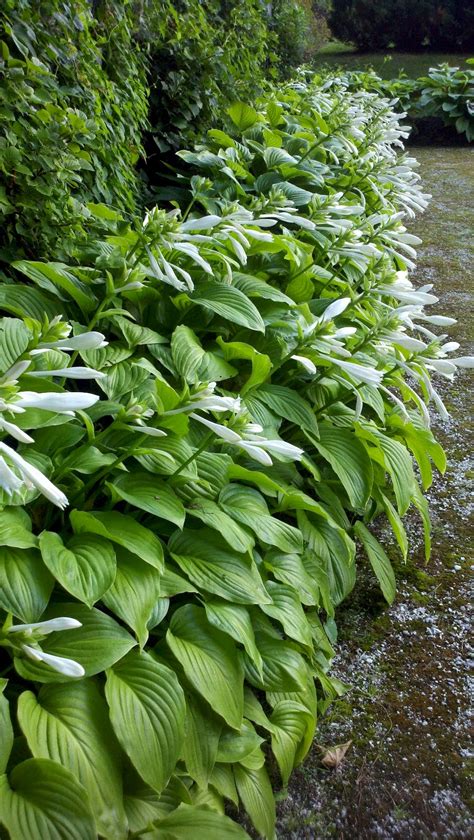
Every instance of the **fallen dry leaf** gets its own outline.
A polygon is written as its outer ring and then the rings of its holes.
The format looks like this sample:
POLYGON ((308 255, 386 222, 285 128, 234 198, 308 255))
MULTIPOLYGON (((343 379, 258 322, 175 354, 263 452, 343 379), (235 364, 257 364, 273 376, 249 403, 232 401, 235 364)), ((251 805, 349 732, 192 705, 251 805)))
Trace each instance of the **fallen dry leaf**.
POLYGON ((344 759, 347 752, 352 744, 352 740, 348 740, 346 743, 337 745, 323 750, 324 753, 321 759, 321 763, 328 768, 338 768, 344 759))

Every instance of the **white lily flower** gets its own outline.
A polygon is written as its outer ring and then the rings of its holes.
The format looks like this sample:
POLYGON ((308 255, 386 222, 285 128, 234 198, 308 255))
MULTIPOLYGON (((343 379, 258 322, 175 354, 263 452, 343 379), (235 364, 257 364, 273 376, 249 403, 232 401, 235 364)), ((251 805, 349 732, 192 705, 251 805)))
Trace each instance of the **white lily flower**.
POLYGON ((8 634, 20 632, 30 635, 37 631, 44 635, 54 632, 71 629, 75 629, 81 627, 82 623, 76 619, 69 617, 57 617, 57 618, 35 623, 11 625, 8 629, 8 634))
POLYGON ((103 334, 95 331, 89 331, 78 335, 67 338, 60 339, 52 342, 42 342, 38 344, 37 348, 31 351, 29 355, 36 355, 50 349, 67 351, 99 349, 108 345, 103 334))
POLYGON ((251 457, 255 460, 262 464, 266 466, 272 466, 273 463, 271 458, 266 451, 260 448, 253 443, 247 441, 241 440, 235 443, 235 445, 244 450, 251 457))
POLYGON ((328 357, 331 362, 339 367, 351 376, 356 381, 371 385, 378 385, 381 383, 383 376, 381 372, 371 367, 367 367, 363 365, 345 361, 335 357, 328 357))
POLYGON ((239 434, 225 426, 209 420, 200 416, 193 411, 189 416, 204 425, 224 440, 228 442, 233 443, 240 441, 241 439, 239 434))
POLYGON ((0 487, 10 496, 22 487, 22 481, 19 479, 8 465, 2 456, 0 456, 0 487))
POLYGON ((289 458, 292 460, 300 460, 304 453, 304 450, 296 446, 278 439, 276 440, 266 440, 252 441, 253 444, 271 453, 284 456, 289 458))
POLYGON ((25 483, 29 483, 35 487, 50 501, 61 509, 64 509, 68 505, 68 500, 65 494, 60 490, 34 466, 27 461, 13 449, 3 442, 0 442, 0 450, 13 464, 19 471, 25 483))
POLYGON ((451 361, 439 358, 426 358, 425 356, 424 361, 426 365, 442 375, 449 377, 453 376, 456 372, 456 365, 451 361))
POLYGON ((35 661, 42 661, 58 672, 66 676, 73 677, 81 677, 85 675, 85 671, 82 665, 71 659, 49 654, 39 649, 24 644, 21 649, 26 653, 28 657, 35 661))
POLYGON ((0 379, 0 385, 6 386, 7 385, 15 385, 18 379, 28 368, 31 364, 31 360, 22 360, 24 361, 19 361, 10 367, 0 379))
POLYGON ((425 343, 420 340, 408 335, 401 331, 388 331, 383 334, 382 338, 398 345, 409 351, 417 352, 425 350, 427 346, 425 343))
POLYGON ((420 312, 412 316, 418 320, 422 320, 436 326, 451 326, 457 323, 456 319, 444 316, 436 315, 429 315, 420 312))
POLYGON ((341 299, 336 300, 327 307, 324 311, 321 317, 322 321, 325 322, 331 320, 344 312, 351 302, 350 297, 340 298, 341 299))
POLYGON ((77 366, 51 370, 44 370, 32 371, 29 375, 36 377, 66 377, 72 379, 98 379, 107 376, 103 372, 82 366, 77 366))
POLYGON ((170 416, 196 409, 204 411, 225 412, 229 411, 238 412, 241 407, 241 402, 240 398, 225 397, 221 397, 217 395, 213 395, 193 400, 177 409, 169 410, 164 412, 164 416, 170 416))
MULTIPOLYGON (((460 345, 459 342, 453 341, 442 345, 441 350, 444 354, 453 352, 458 349, 459 349, 460 345)), ((455 362, 455 360, 452 361, 455 362)))
POLYGON ((347 337, 353 335, 357 332, 357 327, 344 327, 336 330, 332 337, 338 339, 347 337))
POLYGON ((141 434, 146 434, 153 437, 160 437, 167 436, 166 432, 160 429, 154 427, 150 427, 145 425, 139 425, 138 422, 135 426, 130 424, 126 425, 126 428, 131 431, 138 432, 141 434))
POLYGON ((3 430, 20 442, 25 443, 33 443, 34 439, 30 436, 23 430, 18 427, 14 424, 5 420, 3 417, 0 417, 0 430, 4 429, 3 430))
POLYGON ((13 406, 23 409, 30 408, 39 408, 57 413, 70 413, 71 411, 87 409, 96 403, 99 399, 98 395, 80 392, 66 392, 62 393, 48 392, 37 392, 25 391, 19 393, 13 406))
POLYGON ((316 365, 309 359, 305 357, 298 355, 292 355, 291 358, 299 363, 304 367, 307 372, 311 374, 315 374, 317 370, 316 365))
POLYGON ((466 356, 462 357, 459 357, 452 360, 455 366, 461 368, 470 368, 474 367, 474 356, 466 356))
POLYGON ((403 416, 405 421, 409 421, 409 416, 405 406, 402 401, 387 388, 381 384, 379 387, 384 393, 386 393, 390 400, 399 407, 403 416))
POLYGON ((250 422, 245 425, 243 431, 244 436, 248 434, 251 435, 257 435, 263 433, 263 427, 259 424, 250 422))

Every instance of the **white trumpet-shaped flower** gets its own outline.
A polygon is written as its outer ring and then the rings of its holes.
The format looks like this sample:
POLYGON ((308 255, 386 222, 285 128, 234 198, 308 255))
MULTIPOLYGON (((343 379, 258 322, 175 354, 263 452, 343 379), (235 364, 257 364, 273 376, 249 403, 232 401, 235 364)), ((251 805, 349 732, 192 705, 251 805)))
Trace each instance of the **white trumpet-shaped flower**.
MULTIPOLYGON (((0 451, 12 464, 19 472, 24 484, 28 487, 34 487, 42 493, 47 499, 60 508, 63 509, 68 505, 68 500, 65 494, 60 490, 38 469, 27 461, 18 453, 5 443, 0 442, 0 451)), ((11 485, 6 475, 6 483, 2 485, 7 492, 11 485)), ((2 476, 0 472, 0 481, 2 476)))
POLYGON ((298 355, 292 355, 291 358, 296 361, 304 367, 307 372, 311 374, 315 374, 317 369, 315 364, 311 360, 306 357, 298 355))
POLYGON ((92 394, 80 392, 63 392, 65 393, 21 391, 17 396, 15 403, 11 403, 13 408, 27 409, 28 408, 38 408, 58 413, 70 413, 71 411, 82 410, 89 408, 99 400, 99 396, 92 394))
POLYGON ((97 379, 105 377, 106 373, 88 367, 80 366, 49 370, 42 370, 32 371, 29 375, 36 377, 63 377, 73 379, 97 379))
POLYGON ((51 349, 67 351, 86 350, 98 349, 107 346, 108 343, 102 333, 94 331, 89 331, 78 335, 49 342, 40 342, 34 350, 30 351, 30 355, 36 355, 51 349))
POLYGON ((378 385, 382 382, 383 374, 374 368, 365 366, 365 365, 345 361, 335 357, 327 357, 331 362, 339 367, 344 371, 351 376, 351 378, 358 382, 371 385, 378 385))
POLYGON ((0 379, 0 385, 4 386, 13 385, 17 383, 18 379, 28 368, 31 364, 31 360, 23 360, 17 362, 8 369, 3 375, 0 379))
POLYGON ((273 462, 269 454, 263 449, 256 445, 256 443, 247 441, 241 439, 234 444, 246 452, 249 456, 258 462, 266 466, 272 466, 273 462))
POLYGON ((21 429, 13 423, 7 421, 2 417, 0 415, 0 430, 2 430, 13 437, 20 442, 25 443, 33 443, 34 439, 21 429))
POLYGON ((82 623, 76 619, 69 617, 59 617, 35 623, 11 625, 7 630, 8 634, 15 633, 24 633, 27 635, 33 635, 37 633, 44 635, 54 632, 65 630, 74 629, 81 627, 82 623))
POLYGON ((331 320, 344 312, 351 302, 351 300, 348 296, 334 301, 325 309, 321 317, 322 321, 325 322, 331 320))
POLYGON ((419 352, 425 350, 427 345, 420 340, 408 335, 402 331, 387 331, 382 334, 382 339, 392 342, 405 349, 411 352, 419 352))
POLYGON ((204 425, 225 441, 232 443, 240 441, 241 437, 238 433, 227 427, 221 424, 211 421, 206 418, 202 417, 194 412, 192 412, 189 416, 204 425))
POLYGON ((461 368, 474 368, 474 356, 465 356, 463 357, 459 357, 452 360, 455 366, 461 368))
POLYGON ((21 648, 29 658, 35 661, 41 661, 48 665, 56 671, 68 677, 81 677, 85 675, 85 671, 82 665, 71 659, 46 653, 40 649, 24 644, 21 648))
POLYGON ((236 412, 240 411, 241 406, 241 402, 240 398, 226 397, 222 397, 213 393, 216 386, 216 382, 211 382, 205 389, 193 395, 190 401, 176 409, 165 411, 163 416, 170 416, 186 412, 190 412, 195 410, 221 412, 231 411, 236 412))
POLYGON ((0 487, 10 496, 22 487, 22 481, 18 478, 2 456, 0 456, 0 487))

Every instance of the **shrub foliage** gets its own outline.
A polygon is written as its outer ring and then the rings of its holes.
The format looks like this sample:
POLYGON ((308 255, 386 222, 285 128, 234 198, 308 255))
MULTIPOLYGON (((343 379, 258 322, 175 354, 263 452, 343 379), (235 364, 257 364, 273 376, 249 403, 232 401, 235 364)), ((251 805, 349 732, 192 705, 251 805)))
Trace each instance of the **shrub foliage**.
POLYGON ((457 347, 431 331, 452 321, 424 310, 437 300, 428 286, 416 290, 408 278, 418 240, 405 229, 404 221, 426 205, 411 158, 396 155, 406 134, 387 100, 372 92, 351 93, 341 80, 318 87, 300 80, 251 106, 241 102, 230 107, 228 124, 210 131, 206 142, 182 155, 174 209, 152 208, 140 225, 101 205, 90 209, 103 233, 82 248, 79 263, 15 260, 16 284, 2 284, 0 442, 2 613, 2 776, 0 782, 0 818, 13 840, 30 836, 67 838, 245 838, 246 832, 223 812, 228 803, 243 807, 261 837, 274 837, 275 807, 268 767, 274 760, 283 786, 311 746, 317 715, 342 688, 329 672, 335 638, 334 610, 353 588, 358 564, 370 564, 388 602, 396 594, 393 566, 370 525, 377 515, 386 514, 404 558, 409 550, 402 517, 413 504, 420 512, 429 551, 429 522, 424 491, 432 481, 432 464, 443 471, 445 455, 429 429, 428 405, 446 411, 430 379, 453 374, 470 360, 446 358, 457 347))

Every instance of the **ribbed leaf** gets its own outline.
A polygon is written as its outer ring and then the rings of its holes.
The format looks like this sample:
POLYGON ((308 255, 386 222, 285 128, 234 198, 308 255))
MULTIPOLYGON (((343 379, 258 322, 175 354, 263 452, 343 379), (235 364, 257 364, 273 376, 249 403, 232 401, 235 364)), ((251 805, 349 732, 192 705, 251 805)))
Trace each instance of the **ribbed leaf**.
POLYGON ((53 578, 43 564, 39 551, 32 549, 22 549, 5 546, 0 546, 0 605, 6 612, 10 612, 23 622, 33 622, 38 621, 47 605, 54 583, 53 578))
POLYGON ((140 646, 144 645, 148 638, 148 630, 150 622, 155 615, 156 606, 160 603, 160 588, 161 576, 159 571, 123 549, 119 549, 118 553, 116 574, 113 583, 104 595, 102 600, 106 607, 126 623, 135 633, 140 646))
POLYGON ((196 531, 185 529, 182 533, 176 532, 169 542, 169 549, 173 558, 194 584, 209 593, 240 604, 264 603, 269 601, 269 597, 265 589, 254 561, 248 556, 232 551, 224 540, 214 531, 203 529, 196 531))
POLYGON ((381 544, 362 522, 358 521, 354 526, 354 530, 364 547, 375 574, 379 582, 383 594, 388 603, 392 603, 396 594, 396 583, 395 576, 392 565, 381 544))
POLYGON ((316 436, 318 436, 318 424, 313 410, 310 404, 294 390, 285 386, 270 384, 266 384, 259 387, 253 394, 257 399, 261 401, 278 416, 286 419, 316 436))
POLYGON ((243 669, 240 656, 235 646, 225 634, 215 629, 208 623, 204 610, 191 604, 179 608, 174 614, 166 638, 171 651, 181 664, 189 681, 211 706, 231 727, 239 729, 242 723, 243 707, 243 669))
POLYGON ((356 508, 364 508, 370 496, 373 482, 373 470, 371 461, 364 447, 351 431, 322 422, 319 426, 319 439, 313 442, 323 457, 328 461, 341 482, 348 495, 351 504, 356 508))
POLYGON ((184 506, 174 492, 165 482, 146 472, 136 471, 122 475, 114 481, 113 485, 118 495, 130 504, 140 509, 169 521, 180 527, 184 524, 185 516, 184 506))
POLYGON ((5 317, 0 319, 0 375, 5 373, 21 356, 27 348, 30 340, 30 333, 21 319, 5 317))
POLYGON ((269 778, 264 767, 258 770, 250 770, 236 764, 234 771, 236 783, 239 795, 245 809, 258 833, 267 840, 272 840, 275 836, 275 802, 269 778))
POLYGON ((55 262, 44 263, 40 262, 20 260, 13 263, 14 267, 43 289, 57 295, 64 300, 63 293, 75 302, 84 313, 88 313, 97 306, 97 300, 91 289, 73 275, 63 263, 55 262))
POLYGON ((90 532, 109 539, 125 548, 158 570, 163 570, 163 551, 162 546, 157 537, 150 531, 131 517, 115 511, 105 512, 94 512, 72 511, 70 518, 72 526, 76 534, 81 534, 90 532))
POLYGON ((210 840, 214 838, 221 840, 249 840, 249 836, 242 827, 228 817, 207 808, 188 805, 184 803, 158 823, 158 829, 149 840, 157 840, 161 837, 179 838, 179 840, 210 840))
POLYGON ((93 534, 82 534, 71 538, 66 547, 58 534, 51 532, 43 531, 39 539, 39 544, 43 561, 52 574, 64 589, 90 607, 108 590, 115 578, 116 566, 115 552, 110 541, 93 534))
POLYGON ((11 840, 25 840, 29 838, 44 838, 48 840, 96 840, 97 834, 86 791, 69 770, 50 760, 33 758, 18 764, 12 771, 9 778, 5 775, 0 778, 0 820, 8 830, 11 840))
POLYGON ((186 711, 185 734, 182 751, 182 756, 185 762, 187 771, 200 787, 205 788, 208 782, 216 761, 219 740, 222 729, 222 721, 218 716, 213 714, 206 703, 199 696, 189 692, 186 696, 186 711))
POLYGON ((310 628, 304 613, 298 593, 293 587, 286 584, 267 581, 266 588, 269 594, 272 598, 273 604, 265 604, 261 606, 262 610, 269 616, 281 623, 287 636, 308 647, 312 647, 312 638, 310 628))
POLYGON ((107 707, 96 686, 90 680, 83 680, 77 683, 44 686, 37 697, 30 691, 23 692, 18 699, 18 719, 34 757, 52 759, 70 770, 87 791, 100 834, 112 840, 121 840, 127 836, 127 827, 122 798, 122 785, 118 747, 109 720, 107 707))
POLYGON ((247 608, 241 605, 232 604, 216 599, 211 599, 204 602, 207 617, 210 623, 223 632, 226 633, 243 646, 247 654, 254 664, 260 673, 263 665, 262 660, 256 644, 254 632, 249 612, 247 608))
POLYGON ((119 741, 143 779, 158 792, 164 790, 179 757, 184 731, 185 709, 184 695, 176 676, 170 669, 154 660, 149 654, 132 652, 107 673, 106 694, 112 725, 119 741))
POLYGON ((235 287, 213 281, 206 281, 199 284, 197 288, 190 296, 193 301, 219 315, 232 323, 238 324, 252 330, 264 332, 266 327, 258 310, 248 297, 235 287))

